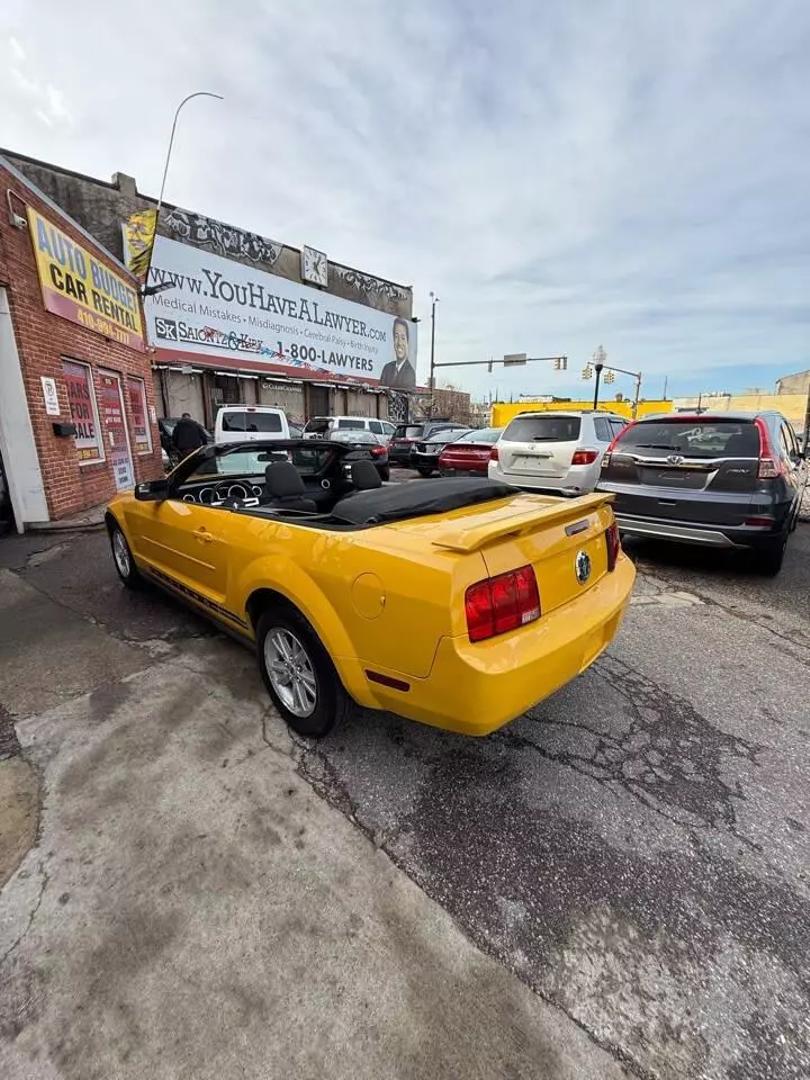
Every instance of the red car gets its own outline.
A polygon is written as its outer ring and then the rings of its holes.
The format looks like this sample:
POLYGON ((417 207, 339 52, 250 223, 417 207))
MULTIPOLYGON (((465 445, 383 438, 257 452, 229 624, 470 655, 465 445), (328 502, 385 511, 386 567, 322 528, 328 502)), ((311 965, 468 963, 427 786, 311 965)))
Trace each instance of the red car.
POLYGON ((492 447, 497 441, 503 429, 490 428, 470 431, 446 446, 440 455, 438 461, 440 475, 445 476, 463 475, 476 476, 486 476, 492 447))

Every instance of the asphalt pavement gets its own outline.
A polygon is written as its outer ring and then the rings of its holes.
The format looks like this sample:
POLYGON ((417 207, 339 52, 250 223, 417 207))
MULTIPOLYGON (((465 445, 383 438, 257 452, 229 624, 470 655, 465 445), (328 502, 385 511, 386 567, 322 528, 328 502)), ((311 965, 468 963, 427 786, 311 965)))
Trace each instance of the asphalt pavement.
MULTIPOLYGON (((54 770, 44 820, 53 815, 47 849, 33 849, 30 905, 20 911, 38 927, 45 904, 35 910, 44 855, 71 843, 71 828, 103 829, 105 807, 114 809, 116 843, 129 843, 124 825, 148 820, 150 798, 160 789, 136 786, 129 806, 125 773, 96 787, 87 780, 93 761, 109 766, 104 753, 84 763, 84 787, 59 795, 77 745, 59 750, 75 721, 74 739, 96 741, 107 723, 126 730, 134 770, 146 766, 133 737, 141 712, 151 754, 198 716, 211 723, 209 695, 221 694, 226 726, 246 724, 253 733, 238 735, 249 750, 258 730, 282 750, 286 772, 254 773, 250 789, 231 781, 240 811, 231 822, 228 797, 199 802, 198 787, 217 784, 212 764, 229 774, 235 754, 226 739, 182 761, 189 773, 174 794, 192 798, 195 830, 219 830, 218 815, 238 832, 240 815, 257 819, 288 778, 298 793, 316 799, 318 828, 344 853, 336 890, 369 918, 365 891, 383 887, 366 868, 352 881, 350 863, 374 853, 409 893, 398 949, 384 948, 374 979, 406 955, 423 898, 432 919, 447 918, 440 947, 451 952, 466 949, 495 966, 481 969, 481 979, 457 982, 464 1000, 483 1000, 474 1025, 494 1006, 484 987, 506 977, 502 989, 520 1016, 516 1032, 493 1049, 491 1024, 475 1072, 468 1059, 456 1061, 434 1026, 428 1033, 441 1066, 434 1075, 607 1076, 612 1068, 627 1075, 691 1080, 799 1080, 810 1075, 810 525, 802 524, 792 538, 783 572, 775 580, 754 577, 742 560, 665 545, 631 545, 629 552, 640 570, 634 601, 618 639, 586 674, 503 730, 479 741, 360 711, 323 743, 291 740, 269 707, 248 653, 157 592, 134 595, 119 588, 101 533, 0 542, 0 561, 25 590, 32 635, 14 670, 14 699, 0 701, 12 716, 27 716, 16 728, 36 767, 54 770), (25 675, 44 609, 69 616, 68 646, 60 634, 38 685, 25 675), (528 1000, 514 993, 516 983, 549 1013, 527 1014, 528 1000), (166 666, 191 678, 168 693, 166 666), (65 687, 61 668, 86 670, 65 687), (78 808, 85 799, 98 804, 83 822, 78 808), (89 684, 93 710, 76 704, 89 684), (120 700, 120 683, 137 688, 120 700)), ((227 885, 229 911, 258 951, 256 904, 263 836, 253 848, 239 843, 238 886, 227 885)), ((350 1057, 356 1075, 430 1075, 430 1060, 409 1046, 409 1068, 386 1070, 374 1056, 374 1074, 350 1057)), ((180 892, 193 910, 202 941, 227 930, 189 890, 188 875, 180 892)), ((31 970, 49 964, 34 952, 13 991, 39 1002, 42 990, 31 970)), ((156 843, 155 828, 169 828, 180 811, 161 799, 159 821, 138 844, 156 843)), ((425 985, 425 1001, 446 1011, 446 961, 440 991, 425 985)), ((218 1076, 244 1075, 227 1055, 217 1057, 218 1076)), ((87 954, 106 979, 112 978, 108 953, 87 954)), ((79 1025, 94 1047, 109 1026, 79 1025)), ((457 1013, 449 1042, 471 1037, 457 1013)), ((206 984, 196 963, 183 968, 185 977, 206 984)), ((178 889, 177 875, 167 869, 159 887, 178 889)), ((83 983, 83 1008, 93 1009, 92 986, 83 983)), ((95 889, 92 903, 104 911, 104 888, 95 889)), ((313 861, 330 859, 327 847, 315 848, 313 861)), ((261 983, 251 965, 253 1005, 261 983)), ((49 917, 64 918, 56 896, 49 917)), ((106 870, 120 876, 125 870, 113 860, 106 870)))

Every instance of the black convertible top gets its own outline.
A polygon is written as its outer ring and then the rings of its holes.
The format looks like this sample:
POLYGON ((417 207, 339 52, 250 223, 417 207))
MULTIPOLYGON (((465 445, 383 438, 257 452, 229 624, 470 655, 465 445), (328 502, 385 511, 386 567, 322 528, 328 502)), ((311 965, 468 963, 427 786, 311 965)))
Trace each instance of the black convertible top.
POLYGON ((330 516, 337 521, 355 525, 371 525, 446 512, 480 503, 514 496, 517 492, 511 486, 481 478, 442 478, 399 484, 390 484, 381 488, 349 494, 336 504, 330 516))

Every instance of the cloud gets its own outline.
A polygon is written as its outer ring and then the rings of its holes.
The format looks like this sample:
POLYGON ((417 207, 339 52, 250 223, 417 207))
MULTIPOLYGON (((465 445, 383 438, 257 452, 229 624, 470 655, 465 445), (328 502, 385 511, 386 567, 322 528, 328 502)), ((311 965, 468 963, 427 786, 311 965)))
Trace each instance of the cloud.
POLYGON ((9 105, 16 110, 18 121, 33 115, 46 129, 59 125, 70 128, 73 120, 71 113, 67 106, 64 93, 49 82, 41 80, 31 68, 26 51, 18 39, 12 34, 7 37, 7 51, 11 60, 5 72, 7 82, 3 96, 9 98, 9 105))
MULTIPOLYGON (((173 5, 142 4, 137 29, 123 9, 108 8, 90 33, 57 3, 40 3, 40 20, 61 47, 42 49, 31 31, 27 2, 12 0, 6 28, 11 70, 0 77, 9 146, 105 178, 118 169, 135 175, 143 190, 157 191, 174 106, 189 91, 206 88, 226 95, 223 103, 195 100, 183 111, 168 180, 166 198, 291 244, 310 243, 342 262, 415 286, 415 314, 426 320, 430 288, 438 293, 437 346, 441 360, 486 359, 509 352, 570 355, 568 375, 558 375, 540 365, 487 376, 484 368, 445 369, 473 391, 580 393, 576 374, 600 341, 618 365, 644 371, 653 389, 668 375, 676 391, 772 380, 783 371, 810 367, 806 284, 810 277, 810 225, 805 210, 810 181, 808 126, 810 11, 800 0, 778 0, 767 9, 747 0, 657 5, 612 0, 602 5, 511 0, 490 8, 464 0, 418 0, 399 8, 372 0, 343 5, 311 0, 305 9, 279 1, 225 8, 211 0, 173 5)), ((429 335, 422 321, 420 376, 425 377, 429 335)))

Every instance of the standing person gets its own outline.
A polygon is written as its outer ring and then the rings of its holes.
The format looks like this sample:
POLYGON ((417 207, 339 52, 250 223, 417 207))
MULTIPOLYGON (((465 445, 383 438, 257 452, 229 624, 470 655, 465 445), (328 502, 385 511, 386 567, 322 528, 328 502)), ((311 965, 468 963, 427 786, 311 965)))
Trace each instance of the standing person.
POLYGON ((172 435, 172 443, 177 459, 181 460, 200 447, 206 445, 208 438, 205 429, 191 417, 189 413, 185 412, 175 426, 172 435))
POLYGON ((410 389, 415 388, 416 378, 415 368, 409 361, 409 324, 404 318, 396 317, 393 323, 393 345, 395 358, 383 367, 380 378, 382 384, 397 388, 410 389))

